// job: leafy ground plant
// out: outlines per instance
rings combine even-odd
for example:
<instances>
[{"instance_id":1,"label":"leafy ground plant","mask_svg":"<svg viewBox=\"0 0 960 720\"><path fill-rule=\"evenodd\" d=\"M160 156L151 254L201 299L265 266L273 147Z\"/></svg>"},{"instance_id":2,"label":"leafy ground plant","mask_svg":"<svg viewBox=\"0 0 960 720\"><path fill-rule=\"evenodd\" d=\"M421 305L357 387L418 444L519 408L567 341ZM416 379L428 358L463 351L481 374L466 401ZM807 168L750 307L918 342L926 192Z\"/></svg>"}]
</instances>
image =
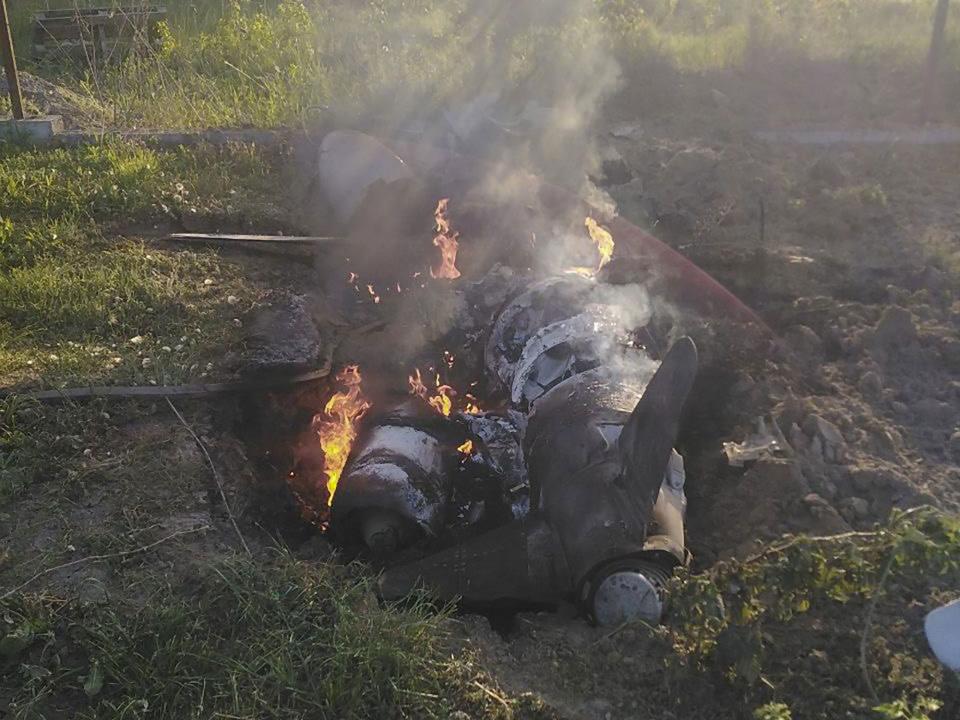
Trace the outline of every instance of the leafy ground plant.
<instances>
[{"instance_id":1,"label":"leafy ground plant","mask_svg":"<svg viewBox=\"0 0 960 720\"><path fill-rule=\"evenodd\" d=\"M921 508L894 517L888 528L827 538L793 538L743 562L721 563L708 572L678 581L669 631L674 682L699 681L694 704L710 695L725 702L745 702L758 708L758 718L800 717L953 718L960 709L960 682L933 659L922 633L923 614L954 597L960 582L960 518Z\"/></svg>"}]
</instances>

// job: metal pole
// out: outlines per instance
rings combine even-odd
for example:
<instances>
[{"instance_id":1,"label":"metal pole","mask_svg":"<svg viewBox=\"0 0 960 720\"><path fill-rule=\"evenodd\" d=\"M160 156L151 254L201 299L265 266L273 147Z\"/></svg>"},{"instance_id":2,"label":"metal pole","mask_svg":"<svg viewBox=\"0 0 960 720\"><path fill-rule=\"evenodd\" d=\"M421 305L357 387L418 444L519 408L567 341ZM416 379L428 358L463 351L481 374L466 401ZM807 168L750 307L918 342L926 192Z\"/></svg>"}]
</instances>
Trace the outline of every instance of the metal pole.
<instances>
[{"instance_id":1,"label":"metal pole","mask_svg":"<svg viewBox=\"0 0 960 720\"><path fill-rule=\"evenodd\" d=\"M921 121L926 122L929 118L930 113L935 100L937 80L940 60L944 43L950 0L938 0L934 16L932 34L923 88L923 95L921 107Z\"/></svg>"},{"instance_id":2,"label":"metal pole","mask_svg":"<svg viewBox=\"0 0 960 720\"><path fill-rule=\"evenodd\" d=\"M23 103L10 26L6 0L0 0L0 51L2 51L5 73L7 81L13 117L18 120L24 119Z\"/></svg>"}]
</instances>

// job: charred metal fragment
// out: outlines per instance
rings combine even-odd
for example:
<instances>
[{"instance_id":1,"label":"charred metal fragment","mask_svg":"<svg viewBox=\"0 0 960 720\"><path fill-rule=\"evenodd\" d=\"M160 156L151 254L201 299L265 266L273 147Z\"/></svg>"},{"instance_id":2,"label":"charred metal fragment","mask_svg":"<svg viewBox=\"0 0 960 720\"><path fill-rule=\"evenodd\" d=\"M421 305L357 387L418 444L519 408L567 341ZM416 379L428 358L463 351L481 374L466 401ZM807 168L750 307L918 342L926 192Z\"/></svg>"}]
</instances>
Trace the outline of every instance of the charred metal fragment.
<instances>
[{"instance_id":1,"label":"charred metal fragment","mask_svg":"<svg viewBox=\"0 0 960 720\"><path fill-rule=\"evenodd\" d=\"M323 348L322 336L314 321L306 297L275 292L268 298L268 302L247 320L246 325L243 375L249 378L258 378L288 375L317 367Z\"/></svg>"},{"instance_id":2,"label":"charred metal fragment","mask_svg":"<svg viewBox=\"0 0 960 720\"><path fill-rule=\"evenodd\" d=\"M464 425L473 445L471 455L477 457L488 480L496 484L497 495L508 505L511 519L522 519L529 511L529 483L522 443L523 434L526 427L526 416L514 410L509 410L505 415L490 413L478 415L462 414L459 419Z\"/></svg>"},{"instance_id":3,"label":"charred metal fragment","mask_svg":"<svg viewBox=\"0 0 960 720\"><path fill-rule=\"evenodd\" d=\"M586 300L593 288L593 284L575 276L549 278L536 283L509 302L500 313L492 329L485 348L484 359L492 380L499 383L506 389L511 389L517 366L529 341L538 331L552 324L572 317L582 311Z\"/></svg>"},{"instance_id":4,"label":"charred metal fragment","mask_svg":"<svg viewBox=\"0 0 960 720\"><path fill-rule=\"evenodd\" d=\"M361 541L375 554L388 554L407 546L424 536L436 537L444 522L451 489L451 479L456 460L454 437L448 423L439 422L436 416L426 415L417 403L407 401L375 419L362 436L343 472L331 508L331 527L342 542Z\"/></svg>"},{"instance_id":5,"label":"charred metal fragment","mask_svg":"<svg viewBox=\"0 0 960 720\"><path fill-rule=\"evenodd\" d=\"M541 328L529 338L513 370L513 377L510 390L512 403L519 407L527 407L556 385L566 379L600 365L603 359L600 351L613 345L620 326L613 317L612 309L601 306L589 306L585 312L547 325ZM599 336L607 336L610 342L598 343Z\"/></svg>"},{"instance_id":6,"label":"charred metal fragment","mask_svg":"<svg viewBox=\"0 0 960 720\"><path fill-rule=\"evenodd\" d=\"M414 174L408 165L382 143L371 136L353 130L339 130L328 133L322 141L317 158L318 177L330 205L343 225L349 223L363 202L370 187L377 183L387 183L413 179Z\"/></svg>"}]
</instances>

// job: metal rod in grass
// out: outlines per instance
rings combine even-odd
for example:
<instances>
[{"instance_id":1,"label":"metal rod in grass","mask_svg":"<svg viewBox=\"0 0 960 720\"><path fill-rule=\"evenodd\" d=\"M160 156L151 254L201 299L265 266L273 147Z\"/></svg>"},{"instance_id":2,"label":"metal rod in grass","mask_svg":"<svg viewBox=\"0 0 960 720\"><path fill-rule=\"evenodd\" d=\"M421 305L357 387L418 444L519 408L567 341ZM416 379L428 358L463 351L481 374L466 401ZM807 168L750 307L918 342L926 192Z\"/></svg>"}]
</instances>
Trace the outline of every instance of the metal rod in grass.
<instances>
[{"instance_id":1,"label":"metal rod in grass","mask_svg":"<svg viewBox=\"0 0 960 720\"><path fill-rule=\"evenodd\" d=\"M212 473L213 478L231 524L243 548L248 556L252 554L238 525L228 502L219 473L214 462L205 445L197 434L168 397L164 397L167 403L178 419L191 435L203 453Z\"/></svg>"},{"instance_id":2,"label":"metal rod in grass","mask_svg":"<svg viewBox=\"0 0 960 720\"><path fill-rule=\"evenodd\" d=\"M24 111L22 94L8 14L6 0L0 0L0 45L11 105L12 117L17 120L24 120Z\"/></svg>"}]
</instances>

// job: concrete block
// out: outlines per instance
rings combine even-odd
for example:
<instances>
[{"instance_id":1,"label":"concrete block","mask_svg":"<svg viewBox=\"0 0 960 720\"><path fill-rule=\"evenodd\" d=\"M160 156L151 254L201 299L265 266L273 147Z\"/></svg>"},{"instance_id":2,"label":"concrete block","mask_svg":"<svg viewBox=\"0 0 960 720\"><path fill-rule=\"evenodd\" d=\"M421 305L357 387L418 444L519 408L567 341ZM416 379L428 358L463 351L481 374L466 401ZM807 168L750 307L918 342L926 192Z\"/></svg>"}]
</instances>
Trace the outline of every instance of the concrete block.
<instances>
[{"instance_id":1,"label":"concrete block","mask_svg":"<svg viewBox=\"0 0 960 720\"><path fill-rule=\"evenodd\" d=\"M57 135L62 132L64 127L62 117L57 115L51 115L19 120L12 119L0 121L0 139L19 140L37 143L48 143Z\"/></svg>"}]
</instances>

